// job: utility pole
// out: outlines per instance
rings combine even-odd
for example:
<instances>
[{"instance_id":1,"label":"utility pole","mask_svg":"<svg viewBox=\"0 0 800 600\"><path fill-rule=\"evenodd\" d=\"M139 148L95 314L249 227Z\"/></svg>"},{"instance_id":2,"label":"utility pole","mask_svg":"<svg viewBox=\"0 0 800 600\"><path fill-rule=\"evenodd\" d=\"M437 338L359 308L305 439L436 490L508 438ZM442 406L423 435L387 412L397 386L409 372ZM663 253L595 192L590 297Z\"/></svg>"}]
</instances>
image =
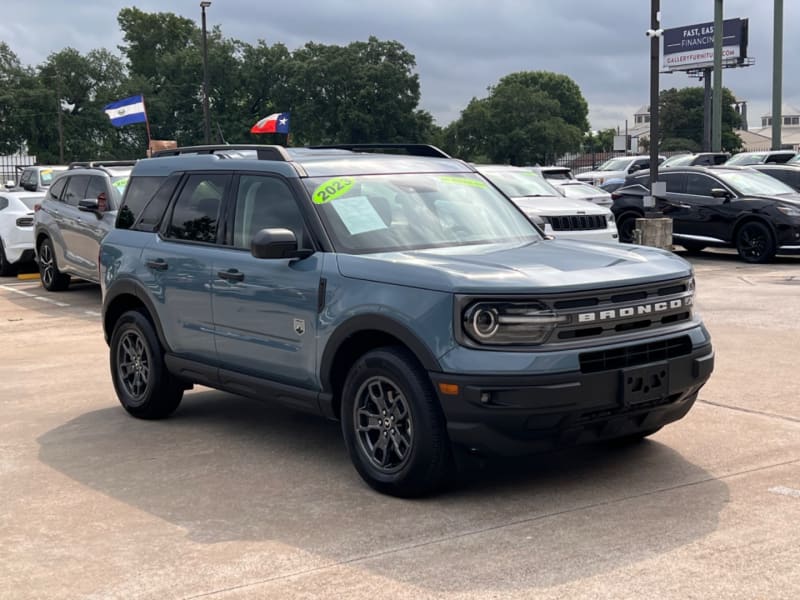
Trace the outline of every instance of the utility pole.
<instances>
[{"instance_id":1,"label":"utility pole","mask_svg":"<svg viewBox=\"0 0 800 600\"><path fill-rule=\"evenodd\" d=\"M783 44L783 0L774 0L774 7L773 61L772 117L772 149L777 150L781 149L782 141L781 137L782 117L782 66Z\"/></svg>"},{"instance_id":2,"label":"utility pole","mask_svg":"<svg viewBox=\"0 0 800 600\"><path fill-rule=\"evenodd\" d=\"M648 34L650 38L650 136L649 144L650 162L650 189L653 190L653 186L658 179L658 151L659 125L659 68L661 31L660 26L660 0L651 0L651 22Z\"/></svg>"},{"instance_id":3,"label":"utility pole","mask_svg":"<svg viewBox=\"0 0 800 600\"><path fill-rule=\"evenodd\" d=\"M202 16L202 42L203 64L203 104L204 126L204 136L206 145L210 144L210 120L208 94L208 64L207 41L206 14L206 10L212 3L207 0L200 1Z\"/></svg>"},{"instance_id":4,"label":"utility pole","mask_svg":"<svg viewBox=\"0 0 800 600\"><path fill-rule=\"evenodd\" d=\"M720 152L722 148L722 61L723 35L723 0L715 0L714 9L714 86L712 102L713 106L712 115L713 124L712 129L712 151L716 152Z\"/></svg>"},{"instance_id":5,"label":"utility pole","mask_svg":"<svg viewBox=\"0 0 800 600\"><path fill-rule=\"evenodd\" d=\"M711 83L712 69L706 68L703 69L704 91L704 106L703 110L704 116L703 151L707 152L711 151L712 143L712 139L711 132L712 128L711 124L712 120L712 102Z\"/></svg>"}]
</instances>

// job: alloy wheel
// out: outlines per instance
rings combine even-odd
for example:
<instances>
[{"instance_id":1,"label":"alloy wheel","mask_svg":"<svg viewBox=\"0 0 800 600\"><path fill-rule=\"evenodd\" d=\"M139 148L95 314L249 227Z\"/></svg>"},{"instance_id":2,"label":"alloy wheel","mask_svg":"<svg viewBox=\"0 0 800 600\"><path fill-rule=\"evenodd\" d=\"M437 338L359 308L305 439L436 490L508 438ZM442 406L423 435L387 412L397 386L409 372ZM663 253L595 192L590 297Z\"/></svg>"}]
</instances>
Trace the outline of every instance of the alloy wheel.
<instances>
[{"instance_id":1,"label":"alloy wheel","mask_svg":"<svg viewBox=\"0 0 800 600\"><path fill-rule=\"evenodd\" d=\"M354 407L354 416L355 428L359 446L372 465L384 472L391 473L400 470L408 461L413 445L413 429L412 418L406 398L396 384L386 377L374 376L365 381L358 390Z\"/></svg>"},{"instance_id":2,"label":"alloy wheel","mask_svg":"<svg viewBox=\"0 0 800 600\"><path fill-rule=\"evenodd\" d=\"M51 248L48 243L43 243L40 248L39 264L42 281L45 287L49 288L53 283L55 275L55 267Z\"/></svg>"},{"instance_id":3,"label":"alloy wheel","mask_svg":"<svg viewBox=\"0 0 800 600\"><path fill-rule=\"evenodd\" d=\"M739 235L739 248L744 257L757 259L763 256L767 250L769 244L769 240L764 230L760 227L756 227L749 225L745 225Z\"/></svg>"},{"instance_id":4,"label":"alloy wheel","mask_svg":"<svg viewBox=\"0 0 800 600\"><path fill-rule=\"evenodd\" d=\"M151 358L145 341L141 335L136 331L131 330L126 332L121 338L117 348L117 370L118 378L130 397L129 404L135 407L144 401L150 376L151 364Z\"/></svg>"}]
</instances>

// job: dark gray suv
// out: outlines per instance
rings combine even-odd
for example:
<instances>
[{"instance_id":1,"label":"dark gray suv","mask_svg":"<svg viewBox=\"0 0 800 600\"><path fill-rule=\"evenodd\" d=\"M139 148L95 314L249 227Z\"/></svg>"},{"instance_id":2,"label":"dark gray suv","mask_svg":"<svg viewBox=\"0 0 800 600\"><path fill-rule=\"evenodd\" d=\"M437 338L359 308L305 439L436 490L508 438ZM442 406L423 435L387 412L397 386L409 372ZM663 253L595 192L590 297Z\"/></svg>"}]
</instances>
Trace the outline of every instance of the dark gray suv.
<instances>
[{"instance_id":1,"label":"dark gray suv","mask_svg":"<svg viewBox=\"0 0 800 600\"><path fill-rule=\"evenodd\" d=\"M59 291L67 288L72 276L95 283L99 282L97 262L100 242L113 227L124 191L134 162L130 161L73 163L69 169L54 180L41 204L35 212L34 223L35 248L43 287L49 291Z\"/></svg>"}]
</instances>

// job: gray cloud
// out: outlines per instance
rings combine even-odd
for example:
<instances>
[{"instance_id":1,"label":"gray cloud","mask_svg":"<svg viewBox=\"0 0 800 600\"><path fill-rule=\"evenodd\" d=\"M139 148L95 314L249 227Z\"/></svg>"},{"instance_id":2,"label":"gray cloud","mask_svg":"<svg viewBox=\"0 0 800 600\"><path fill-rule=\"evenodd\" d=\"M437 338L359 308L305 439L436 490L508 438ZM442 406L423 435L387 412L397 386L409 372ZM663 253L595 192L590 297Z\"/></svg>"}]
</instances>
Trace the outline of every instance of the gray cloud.
<instances>
[{"instance_id":1,"label":"gray cloud","mask_svg":"<svg viewBox=\"0 0 800 600\"><path fill-rule=\"evenodd\" d=\"M421 107L432 112L440 124L446 124L457 117L472 97L480 97L505 74L520 70L550 70L567 74L577 82L589 104L592 127L599 128L621 125L634 109L648 102L649 44L644 32L649 26L649 2L645 0L527 0L438 0L408 0L390 3L362 0L296 0L290 4L236 0L215 0L208 10L209 25L220 25L224 34L253 44L261 38L268 43L282 42L292 49L311 41L342 44L372 36L400 41L416 56L422 89ZM130 4L116 0L99 3L77 0L66 3L53 0L6 0L0 35L26 64L38 64L50 54L68 45L83 51L102 46L114 50L122 42L116 19L119 9ZM726 70L722 80L740 99L749 101L751 122L770 108L772 51L772 1L726 0L724 16L750 18L750 54L758 60L753 68ZM784 101L800 107L800 80L793 76L799 69L800 43L789 25L800 22L800 2L785 2ZM690 0L662 0L662 26L672 27L713 20L713 3ZM167 10L200 21L199 1L175 0L168 6L156 0L140 0L136 6L145 11ZM682 74L662 75L662 88L699 84Z\"/></svg>"}]
</instances>

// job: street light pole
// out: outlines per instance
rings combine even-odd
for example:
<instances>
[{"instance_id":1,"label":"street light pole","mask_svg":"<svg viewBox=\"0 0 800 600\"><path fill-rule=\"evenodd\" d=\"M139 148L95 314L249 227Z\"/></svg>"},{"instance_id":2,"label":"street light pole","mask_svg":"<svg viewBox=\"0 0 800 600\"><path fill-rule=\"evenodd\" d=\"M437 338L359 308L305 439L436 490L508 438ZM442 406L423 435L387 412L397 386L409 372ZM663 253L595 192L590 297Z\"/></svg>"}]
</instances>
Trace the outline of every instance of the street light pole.
<instances>
[{"instance_id":1,"label":"street light pole","mask_svg":"<svg viewBox=\"0 0 800 600\"><path fill-rule=\"evenodd\" d=\"M651 21L649 33L651 47L650 52L650 135L649 146L650 162L649 166L651 197L653 194L653 187L658 178L658 171L659 121L659 66L661 33L660 22L660 0L651 0ZM654 206L648 208L653 211Z\"/></svg>"},{"instance_id":2,"label":"street light pole","mask_svg":"<svg viewBox=\"0 0 800 600\"><path fill-rule=\"evenodd\" d=\"M207 41L206 14L206 8L210 7L211 3L209 0L204 0L200 2L202 14L202 42L203 64L203 107L205 144L210 144L210 120L208 94L208 64Z\"/></svg>"}]
</instances>

